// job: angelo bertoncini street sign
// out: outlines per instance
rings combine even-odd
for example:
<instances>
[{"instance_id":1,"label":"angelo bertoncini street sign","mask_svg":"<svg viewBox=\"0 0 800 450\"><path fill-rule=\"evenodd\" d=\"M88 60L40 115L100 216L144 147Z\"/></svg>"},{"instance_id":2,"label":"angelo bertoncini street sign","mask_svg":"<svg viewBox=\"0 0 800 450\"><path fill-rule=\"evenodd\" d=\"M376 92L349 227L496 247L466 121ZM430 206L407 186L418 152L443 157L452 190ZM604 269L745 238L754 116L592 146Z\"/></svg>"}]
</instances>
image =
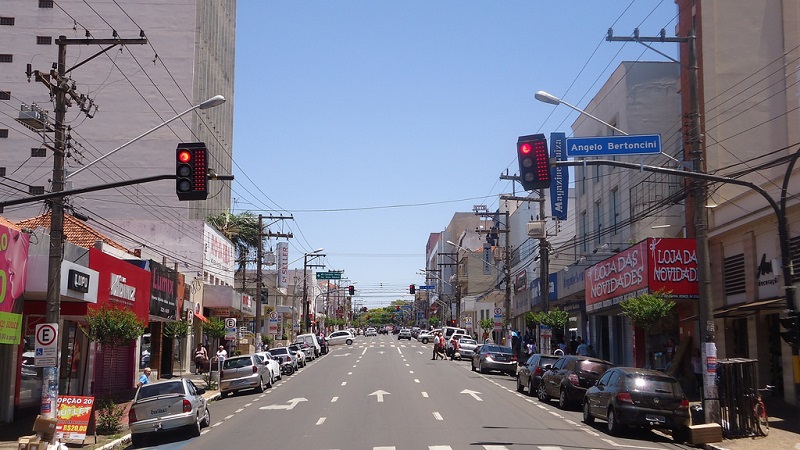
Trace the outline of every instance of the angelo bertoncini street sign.
<instances>
[{"instance_id":1,"label":"angelo bertoncini street sign","mask_svg":"<svg viewBox=\"0 0 800 450\"><path fill-rule=\"evenodd\" d=\"M568 138L566 141L566 155L569 157L586 157L609 156L631 155L642 154L656 154L661 153L661 139L659 134L652 135L624 135L593 137L582 137Z\"/></svg>"}]
</instances>

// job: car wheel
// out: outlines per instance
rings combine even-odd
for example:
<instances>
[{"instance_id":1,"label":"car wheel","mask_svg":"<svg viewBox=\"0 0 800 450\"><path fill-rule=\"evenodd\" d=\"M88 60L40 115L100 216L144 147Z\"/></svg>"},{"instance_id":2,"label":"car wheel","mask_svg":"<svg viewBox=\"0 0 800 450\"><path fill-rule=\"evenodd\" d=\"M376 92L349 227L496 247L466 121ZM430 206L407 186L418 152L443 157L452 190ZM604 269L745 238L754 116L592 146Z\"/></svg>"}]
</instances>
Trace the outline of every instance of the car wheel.
<instances>
[{"instance_id":1,"label":"car wheel","mask_svg":"<svg viewBox=\"0 0 800 450\"><path fill-rule=\"evenodd\" d=\"M621 426L618 421L617 414L613 408L609 408L607 416L607 429L609 434L614 435L619 435Z\"/></svg>"},{"instance_id":2,"label":"car wheel","mask_svg":"<svg viewBox=\"0 0 800 450\"><path fill-rule=\"evenodd\" d=\"M567 396L566 389L562 388L559 393L559 397L558 404L559 408L565 410L569 408L570 404L569 405L569 400Z\"/></svg>"},{"instance_id":3,"label":"car wheel","mask_svg":"<svg viewBox=\"0 0 800 450\"><path fill-rule=\"evenodd\" d=\"M260 377L258 386L256 388L256 392L261 393L263 393L265 390L263 378L264 377Z\"/></svg>"},{"instance_id":4,"label":"car wheel","mask_svg":"<svg viewBox=\"0 0 800 450\"><path fill-rule=\"evenodd\" d=\"M220 391L220 396L223 400L224 399L228 396L229 392L225 391Z\"/></svg>"},{"instance_id":5,"label":"car wheel","mask_svg":"<svg viewBox=\"0 0 800 450\"><path fill-rule=\"evenodd\" d=\"M209 427L211 425L210 412L206 405L204 412L203 417L202 415L201 425L205 427Z\"/></svg>"},{"instance_id":6,"label":"car wheel","mask_svg":"<svg viewBox=\"0 0 800 450\"><path fill-rule=\"evenodd\" d=\"M133 447L141 447L144 445L146 436L143 434L132 434L131 437L131 442Z\"/></svg>"},{"instance_id":7,"label":"car wheel","mask_svg":"<svg viewBox=\"0 0 800 450\"><path fill-rule=\"evenodd\" d=\"M269 388L270 388L273 386L274 382L274 376L272 372L270 371L269 371L267 383L266 387Z\"/></svg>"},{"instance_id":8,"label":"car wheel","mask_svg":"<svg viewBox=\"0 0 800 450\"><path fill-rule=\"evenodd\" d=\"M549 401L549 397L546 391L544 383L540 383L537 390L538 398L541 402L547 402Z\"/></svg>"},{"instance_id":9,"label":"car wheel","mask_svg":"<svg viewBox=\"0 0 800 450\"><path fill-rule=\"evenodd\" d=\"M427 344L428 343L428 339L426 338L424 338L420 341L424 344Z\"/></svg>"},{"instance_id":10,"label":"car wheel","mask_svg":"<svg viewBox=\"0 0 800 450\"><path fill-rule=\"evenodd\" d=\"M528 383L528 387L527 385L528 391L528 395L530 396L534 396L535 392L535 390L533 386L533 382L532 379L529 378Z\"/></svg>"},{"instance_id":11,"label":"car wheel","mask_svg":"<svg viewBox=\"0 0 800 450\"><path fill-rule=\"evenodd\" d=\"M524 387L521 382L522 381L518 375L517 377L516 390L521 393L524 392Z\"/></svg>"},{"instance_id":12,"label":"car wheel","mask_svg":"<svg viewBox=\"0 0 800 450\"><path fill-rule=\"evenodd\" d=\"M486 371L483 367L482 364L483 363L479 361L478 366L478 371L481 373L486 373Z\"/></svg>"},{"instance_id":13,"label":"car wheel","mask_svg":"<svg viewBox=\"0 0 800 450\"><path fill-rule=\"evenodd\" d=\"M471 360L471 369L473 372L476 371L476 367L474 363L474 359L472 362Z\"/></svg>"},{"instance_id":14,"label":"car wheel","mask_svg":"<svg viewBox=\"0 0 800 450\"><path fill-rule=\"evenodd\" d=\"M189 425L190 435L193 437L199 437L201 433L202 423L202 417L198 417L195 422L194 424Z\"/></svg>"},{"instance_id":15,"label":"car wheel","mask_svg":"<svg viewBox=\"0 0 800 450\"><path fill-rule=\"evenodd\" d=\"M353 344L353 340L351 339L347 339L346 343L347 345L351 345Z\"/></svg>"},{"instance_id":16,"label":"car wheel","mask_svg":"<svg viewBox=\"0 0 800 450\"><path fill-rule=\"evenodd\" d=\"M594 417L591 415L590 410L589 402L586 400L584 401L583 410L583 422L587 424L592 424L594 421Z\"/></svg>"}]
</instances>

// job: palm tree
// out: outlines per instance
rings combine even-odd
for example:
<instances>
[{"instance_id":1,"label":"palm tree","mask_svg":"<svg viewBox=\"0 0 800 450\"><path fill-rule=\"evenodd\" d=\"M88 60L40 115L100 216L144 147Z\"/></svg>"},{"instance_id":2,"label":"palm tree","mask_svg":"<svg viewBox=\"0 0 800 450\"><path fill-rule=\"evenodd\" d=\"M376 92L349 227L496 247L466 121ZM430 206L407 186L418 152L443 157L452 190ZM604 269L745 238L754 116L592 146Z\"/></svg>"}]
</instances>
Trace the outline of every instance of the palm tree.
<instances>
[{"instance_id":1,"label":"palm tree","mask_svg":"<svg viewBox=\"0 0 800 450\"><path fill-rule=\"evenodd\" d=\"M237 274L244 272L246 268L250 251L258 247L261 233L258 218L249 211L245 211L237 215L226 212L216 216L209 216L207 219L208 223L213 226L232 242L236 251L236 259L238 263L236 271Z\"/></svg>"}]
</instances>

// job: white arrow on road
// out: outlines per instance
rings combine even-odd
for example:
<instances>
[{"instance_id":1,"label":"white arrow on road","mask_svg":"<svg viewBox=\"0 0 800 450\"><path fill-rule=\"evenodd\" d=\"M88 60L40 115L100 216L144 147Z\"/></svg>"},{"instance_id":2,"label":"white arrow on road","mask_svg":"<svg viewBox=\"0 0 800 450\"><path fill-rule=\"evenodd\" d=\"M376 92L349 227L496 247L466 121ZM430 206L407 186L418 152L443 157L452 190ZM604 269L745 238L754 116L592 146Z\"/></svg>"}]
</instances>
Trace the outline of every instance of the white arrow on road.
<instances>
[{"instance_id":1,"label":"white arrow on road","mask_svg":"<svg viewBox=\"0 0 800 450\"><path fill-rule=\"evenodd\" d=\"M291 410L300 402L309 401L305 398L293 398L286 404L275 404L261 407L258 409L265 410Z\"/></svg>"},{"instance_id":2,"label":"white arrow on road","mask_svg":"<svg viewBox=\"0 0 800 450\"><path fill-rule=\"evenodd\" d=\"M390 395L390 393L382 390L379 390L369 394L370 396L375 395L377 398L377 402L383 402L384 400L384 395Z\"/></svg>"},{"instance_id":3,"label":"white arrow on road","mask_svg":"<svg viewBox=\"0 0 800 450\"><path fill-rule=\"evenodd\" d=\"M472 397L478 401L484 401L476 394L480 394L481 392L474 391L472 390L464 389L459 393L471 395Z\"/></svg>"}]
</instances>

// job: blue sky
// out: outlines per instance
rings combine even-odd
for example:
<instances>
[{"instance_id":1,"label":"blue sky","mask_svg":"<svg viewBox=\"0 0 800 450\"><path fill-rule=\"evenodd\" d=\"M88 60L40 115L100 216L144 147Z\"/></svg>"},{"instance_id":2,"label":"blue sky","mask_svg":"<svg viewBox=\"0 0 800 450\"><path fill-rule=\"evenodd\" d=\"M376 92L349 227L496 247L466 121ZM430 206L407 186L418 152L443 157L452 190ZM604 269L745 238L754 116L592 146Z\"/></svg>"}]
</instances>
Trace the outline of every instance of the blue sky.
<instances>
[{"instance_id":1,"label":"blue sky","mask_svg":"<svg viewBox=\"0 0 800 450\"><path fill-rule=\"evenodd\" d=\"M498 207L498 194L512 192L511 182L498 180L501 173L517 171L515 145L518 135L567 131L578 114L564 106L555 107L534 100L534 91L545 90L579 107L585 106L621 61L666 59L639 44L604 41L610 26L618 36L630 36L638 26L643 36L656 36L663 27L673 37L678 13L673 0L509 1L435 1L408 0L308 1L240 0L237 4L233 211L294 216L271 227L272 232L291 232L289 260L300 260L291 266L302 268L302 253L324 247L326 270L341 270L355 283L358 298L369 307L384 305L407 292L408 285L425 282L417 272L423 265L428 234L443 231L455 212L471 211L473 205L486 204L491 211ZM677 56L676 44L657 44L658 50Z\"/></svg>"}]
</instances>

